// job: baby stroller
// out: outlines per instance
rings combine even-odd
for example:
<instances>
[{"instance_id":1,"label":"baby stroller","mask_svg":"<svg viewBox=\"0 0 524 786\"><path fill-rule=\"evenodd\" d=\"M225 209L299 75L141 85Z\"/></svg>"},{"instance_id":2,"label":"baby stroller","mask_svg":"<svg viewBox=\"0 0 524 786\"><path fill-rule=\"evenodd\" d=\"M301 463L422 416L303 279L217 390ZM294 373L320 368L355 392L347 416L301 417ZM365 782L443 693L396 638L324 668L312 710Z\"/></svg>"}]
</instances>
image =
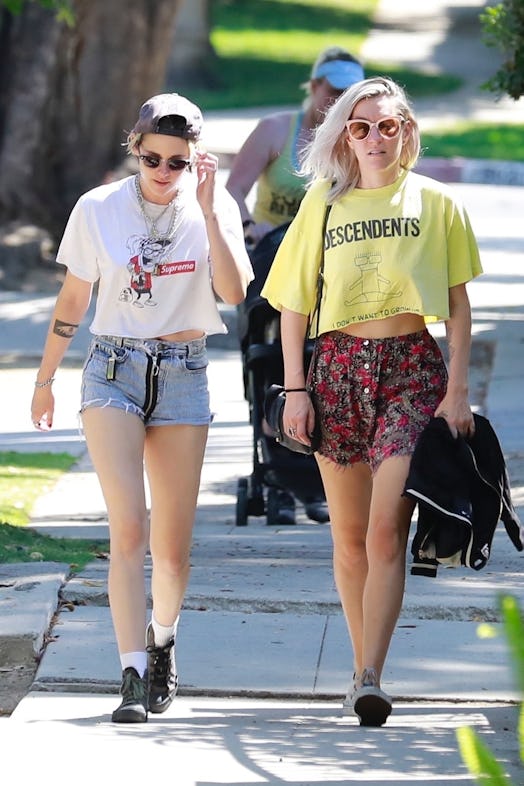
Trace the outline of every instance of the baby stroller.
<instances>
[{"instance_id":1,"label":"baby stroller","mask_svg":"<svg viewBox=\"0 0 524 786\"><path fill-rule=\"evenodd\" d=\"M278 247L289 224L284 224L267 233L250 253L255 276L248 288L245 301L238 307L238 330L242 359L244 394L249 406L249 416L253 431L253 469L250 476L239 478L237 488L236 525L247 526L249 516L266 516L268 525L295 523L295 498L303 503L309 518L321 522L328 521L327 507L320 474L314 457L291 452L276 441L264 422L264 393L272 383L283 384L283 364L280 337L280 315L260 294ZM304 362L307 369L313 350L313 342L306 342Z\"/></svg>"}]
</instances>

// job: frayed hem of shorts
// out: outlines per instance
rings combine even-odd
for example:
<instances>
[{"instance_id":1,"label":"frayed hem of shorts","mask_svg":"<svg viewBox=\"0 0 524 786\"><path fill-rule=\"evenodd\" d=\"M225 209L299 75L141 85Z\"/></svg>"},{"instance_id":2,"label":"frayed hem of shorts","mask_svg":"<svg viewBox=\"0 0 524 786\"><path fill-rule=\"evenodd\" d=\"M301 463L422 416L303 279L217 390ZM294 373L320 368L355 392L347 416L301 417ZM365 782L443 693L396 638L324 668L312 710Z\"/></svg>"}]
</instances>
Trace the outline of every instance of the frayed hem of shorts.
<instances>
[{"instance_id":1,"label":"frayed hem of shorts","mask_svg":"<svg viewBox=\"0 0 524 786\"><path fill-rule=\"evenodd\" d=\"M334 459L330 456L324 454L318 451L315 455L319 463L322 463L331 465L340 471L345 471L346 469L350 469L357 464L367 462L355 461L347 461L343 463Z\"/></svg>"},{"instance_id":2,"label":"frayed hem of shorts","mask_svg":"<svg viewBox=\"0 0 524 786\"><path fill-rule=\"evenodd\" d=\"M97 399L93 399L82 402L80 408L80 415L84 413L87 409L96 408L104 409L105 408L110 407L124 411L127 414L133 414L139 416L143 421L144 417L144 413L137 405L129 403L125 403L115 398L104 399L99 398Z\"/></svg>"},{"instance_id":3,"label":"frayed hem of shorts","mask_svg":"<svg viewBox=\"0 0 524 786\"><path fill-rule=\"evenodd\" d=\"M368 467L372 476L375 476L378 470L384 462L392 458L411 458L413 451L408 451L395 452L382 458L376 466L365 460L350 460L343 463L334 459L331 457L320 452L315 453L319 462L325 462L326 464L330 464L340 471L351 469L358 464L362 464Z\"/></svg>"},{"instance_id":4,"label":"frayed hem of shorts","mask_svg":"<svg viewBox=\"0 0 524 786\"><path fill-rule=\"evenodd\" d=\"M126 413L138 416L142 421L146 427L154 427L186 425L191 426L210 426L214 420L216 413L211 411L207 419L196 422L192 421L177 421L173 420L165 421L153 421L145 420L143 411L137 405L130 403L125 403L117 399L96 399L88 400L82 403L78 414L80 418L85 411L89 409L104 409L110 407L117 409Z\"/></svg>"},{"instance_id":5,"label":"frayed hem of shorts","mask_svg":"<svg viewBox=\"0 0 524 786\"><path fill-rule=\"evenodd\" d=\"M159 427L172 426L184 426L203 427L210 426L213 420L212 415L209 420L196 422L192 421L154 421L152 422L148 421L145 423L146 427L151 428Z\"/></svg>"}]
</instances>

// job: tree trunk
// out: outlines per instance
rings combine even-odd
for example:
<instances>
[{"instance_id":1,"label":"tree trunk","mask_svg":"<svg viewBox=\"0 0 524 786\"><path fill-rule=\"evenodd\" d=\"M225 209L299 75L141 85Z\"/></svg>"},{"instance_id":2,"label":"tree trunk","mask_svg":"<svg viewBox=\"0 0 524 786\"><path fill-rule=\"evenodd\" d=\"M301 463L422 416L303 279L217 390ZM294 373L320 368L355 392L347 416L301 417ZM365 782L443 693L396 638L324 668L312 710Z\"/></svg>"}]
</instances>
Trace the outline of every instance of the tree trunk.
<instances>
[{"instance_id":1,"label":"tree trunk","mask_svg":"<svg viewBox=\"0 0 524 786\"><path fill-rule=\"evenodd\" d=\"M70 210L79 195L100 182L124 157L122 145L142 102L151 95L162 91L171 50L176 16L182 0L72 0L76 21L73 29L57 21L53 12L27 2L19 16L12 16L3 10L0 20L0 169L2 176L0 195L0 224L15 220L38 225L47 229L56 237L60 235Z\"/></svg>"},{"instance_id":2,"label":"tree trunk","mask_svg":"<svg viewBox=\"0 0 524 786\"><path fill-rule=\"evenodd\" d=\"M167 70L166 80L169 88L177 92L183 92L194 87L209 86L216 81L211 66L215 53L210 41L210 0L183 0L177 17L172 50Z\"/></svg>"}]
</instances>

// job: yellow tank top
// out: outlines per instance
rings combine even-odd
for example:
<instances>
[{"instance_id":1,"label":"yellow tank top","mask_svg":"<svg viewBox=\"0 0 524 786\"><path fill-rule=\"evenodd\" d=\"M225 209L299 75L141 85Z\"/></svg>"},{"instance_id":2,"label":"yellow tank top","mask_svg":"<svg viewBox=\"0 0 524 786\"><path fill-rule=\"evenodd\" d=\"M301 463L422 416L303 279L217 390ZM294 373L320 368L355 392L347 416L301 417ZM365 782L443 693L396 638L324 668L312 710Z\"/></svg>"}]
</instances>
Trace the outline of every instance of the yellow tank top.
<instances>
[{"instance_id":1,"label":"yellow tank top","mask_svg":"<svg viewBox=\"0 0 524 786\"><path fill-rule=\"evenodd\" d=\"M256 222L267 222L275 226L289 222L296 214L305 192L306 179L297 174L299 166L297 154L297 144L303 117L303 112L297 112L294 118L291 118L288 135L285 145L281 153L261 174L257 182L257 192L253 215Z\"/></svg>"}]
</instances>

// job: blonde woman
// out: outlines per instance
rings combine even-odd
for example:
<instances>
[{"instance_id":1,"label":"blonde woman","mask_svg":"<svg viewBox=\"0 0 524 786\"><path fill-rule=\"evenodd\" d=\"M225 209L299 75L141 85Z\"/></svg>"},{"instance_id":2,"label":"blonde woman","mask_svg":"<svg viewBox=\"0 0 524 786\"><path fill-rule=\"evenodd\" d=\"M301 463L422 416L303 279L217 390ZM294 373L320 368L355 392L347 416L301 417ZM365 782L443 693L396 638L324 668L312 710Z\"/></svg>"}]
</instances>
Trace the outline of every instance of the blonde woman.
<instances>
[{"instance_id":1,"label":"blonde woman","mask_svg":"<svg viewBox=\"0 0 524 786\"><path fill-rule=\"evenodd\" d=\"M476 244L466 212L448 187L412 171L420 150L419 128L404 91L388 78L371 78L353 85L333 104L307 151L302 172L310 178L310 187L279 249L262 294L280 311L286 389L290 389L284 413L284 426L293 437L308 444L316 416L321 426L321 444L316 454L330 513L335 578L353 649L353 679L342 709L358 716L363 726L381 726L392 710L391 699L381 687L381 676L403 599L406 545L414 503L402 494L416 440L432 416L445 417L452 434L472 435L474 423L468 399L468 371L471 337L471 318L466 283L482 272ZM315 374L306 379L303 366L303 345L315 295L322 244L325 260ZM439 347L426 328L427 320L444 320L449 348L449 367L445 366ZM320 233L326 203L332 205L324 238Z\"/></svg>"}]
</instances>

